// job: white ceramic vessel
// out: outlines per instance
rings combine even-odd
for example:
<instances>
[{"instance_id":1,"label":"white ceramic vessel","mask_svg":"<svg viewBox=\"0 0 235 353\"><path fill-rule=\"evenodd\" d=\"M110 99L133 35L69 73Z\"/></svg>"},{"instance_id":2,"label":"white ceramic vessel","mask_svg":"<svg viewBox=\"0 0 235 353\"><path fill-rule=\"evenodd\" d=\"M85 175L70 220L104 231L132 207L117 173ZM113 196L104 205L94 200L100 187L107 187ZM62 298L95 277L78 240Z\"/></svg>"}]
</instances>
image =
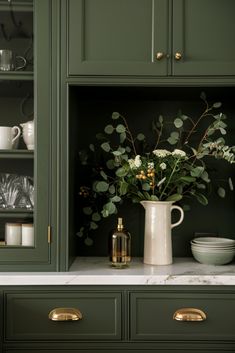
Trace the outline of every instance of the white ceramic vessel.
<instances>
[{"instance_id":1,"label":"white ceramic vessel","mask_svg":"<svg viewBox=\"0 0 235 353\"><path fill-rule=\"evenodd\" d=\"M26 145L28 150L34 150L34 122L33 120L25 123L20 124L20 125L23 129L23 134L22 132L23 138L23 139Z\"/></svg>"},{"instance_id":2,"label":"white ceramic vessel","mask_svg":"<svg viewBox=\"0 0 235 353\"><path fill-rule=\"evenodd\" d=\"M172 263L172 246L171 229L175 227L180 224L183 220L184 216L184 212L182 208L178 206L172 206L173 202L163 201L142 201L140 202L145 209L145 224L144 247L144 263L152 265L168 265ZM178 222L171 224L171 212L174 208L180 211L180 218Z\"/></svg>"}]
</instances>

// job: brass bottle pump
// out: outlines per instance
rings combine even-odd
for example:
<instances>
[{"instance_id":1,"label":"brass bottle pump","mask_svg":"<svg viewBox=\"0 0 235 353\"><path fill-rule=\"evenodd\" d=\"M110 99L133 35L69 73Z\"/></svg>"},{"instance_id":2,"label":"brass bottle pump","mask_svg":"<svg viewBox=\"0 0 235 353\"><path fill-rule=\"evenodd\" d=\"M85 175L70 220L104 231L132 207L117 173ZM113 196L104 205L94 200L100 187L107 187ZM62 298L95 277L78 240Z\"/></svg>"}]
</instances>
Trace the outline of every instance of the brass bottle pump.
<instances>
[{"instance_id":1,"label":"brass bottle pump","mask_svg":"<svg viewBox=\"0 0 235 353\"><path fill-rule=\"evenodd\" d=\"M131 260L131 256L130 252L131 248L131 238L130 234L124 227L122 218L118 218L118 222L116 230L112 233L110 237L109 248L110 257L111 265L116 268L124 268L128 266Z\"/></svg>"}]
</instances>

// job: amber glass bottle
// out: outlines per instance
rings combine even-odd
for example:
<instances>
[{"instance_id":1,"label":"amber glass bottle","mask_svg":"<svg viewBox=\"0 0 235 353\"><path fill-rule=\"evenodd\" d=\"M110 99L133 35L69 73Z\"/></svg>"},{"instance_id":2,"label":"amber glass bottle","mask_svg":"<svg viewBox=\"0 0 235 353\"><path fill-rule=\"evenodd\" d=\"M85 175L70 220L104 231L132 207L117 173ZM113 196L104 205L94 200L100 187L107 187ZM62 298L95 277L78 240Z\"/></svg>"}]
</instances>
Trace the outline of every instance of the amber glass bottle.
<instances>
[{"instance_id":1,"label":"amber glass bottle","mask_svg":"<svg viewBox=\"0 0 235 353\"><path fill-rule=\"evenodd\" d=\"M131 247L131 238L130 234L124 227L122 218L118 218L118 222L117 227L112 233L110 236L109 243L109 247L110 261L112 266L116 268L124 268L128 266L131 260L131 255L130 251Z\"/></svg>"}]
</instances>

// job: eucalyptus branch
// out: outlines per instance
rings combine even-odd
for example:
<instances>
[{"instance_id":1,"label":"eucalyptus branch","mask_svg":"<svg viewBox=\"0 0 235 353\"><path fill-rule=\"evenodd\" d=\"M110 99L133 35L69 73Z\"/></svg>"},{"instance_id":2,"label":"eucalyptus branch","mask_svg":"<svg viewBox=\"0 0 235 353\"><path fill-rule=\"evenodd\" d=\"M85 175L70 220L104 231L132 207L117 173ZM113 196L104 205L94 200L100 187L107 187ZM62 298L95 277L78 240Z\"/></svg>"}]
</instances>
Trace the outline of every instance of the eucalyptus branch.
<instances>
[{"instance_id":1,"label":"eucalyptus branch","mask_svg":"<svg viewBox=\"0 0 235 353\"><path fill-rule=\"evenodd\" d=\"M202 119L206 116L210 116L212 115L207 113L213 109L213 107L209 107L208 103L205 100L206 105L206 109L205 110L194 124L192 128L189 132L185 140L185 143L183 144L187 144L189 139L193 133L194 133L196 128Z\"/></svg>"},{"instance_id":2,"label":"eucalyptus branch","mask_svg":"<svg viewBox=\"0 0 235 353\"><path fill-rule=\"evenodd\" d=\"M124 116L120 115L120 116L123 120L127 131L130 137L130 141L132 145L133 150L135 155L137 155L137 153L135 145L133 136L129 128L127 121Z\"/></svg>"}]
</instances>

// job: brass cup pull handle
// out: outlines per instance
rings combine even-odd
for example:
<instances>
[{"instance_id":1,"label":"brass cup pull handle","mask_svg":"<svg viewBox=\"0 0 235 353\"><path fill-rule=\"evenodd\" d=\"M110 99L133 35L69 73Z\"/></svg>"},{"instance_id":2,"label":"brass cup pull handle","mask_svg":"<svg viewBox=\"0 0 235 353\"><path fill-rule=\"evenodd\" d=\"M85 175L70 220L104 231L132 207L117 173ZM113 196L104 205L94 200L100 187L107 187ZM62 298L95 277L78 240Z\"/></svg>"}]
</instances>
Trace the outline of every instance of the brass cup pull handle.
<instances>
[{"instance_id":1,"label":"brass cup pull handle","mask_svg":"<svg viewBox=\"0 0 235 353\"><path fill-rule=\"evenodd\" d=\"M176 311L173 316L173 319L177 321L197 321L197 322L201 321L205 321L207 317L205 313L201 310L196 308L181 308Z\"/></svg>"},{"instance_id":2,"label":"brass cup pull handle","mask_svg":"<svg viewBox=\"0 0 235 353\"><path fill-rule=\"evenodd\" d=\"M178 61L182 59L182 54L178 52L176 52L174 56L176 58L174 59Z\"/></svg>"},{"instance_id":3,"label":"brass cup pull handle","mask_svg":"<svg viewBox=\"0 0 235 353\"><path fill-rule=\"evenodd\" d=\"M52 310L51 310L49 314L48 313L48 318L53 321L77 321L82 319L82 315L80 311L78 309L74 308L56 308Z\"/></svg>"},{"instance_id":4,"label":"brass cup pull handle","mask_svg":"<svg viewBox=\"0 0 235 353\"><path fill-rule=\"evenodd\" d=\"M163 56L165 56L163 52L157 52L156 55L156 59L159 61L165 57Z\"/></svg>"}]
</instances>

